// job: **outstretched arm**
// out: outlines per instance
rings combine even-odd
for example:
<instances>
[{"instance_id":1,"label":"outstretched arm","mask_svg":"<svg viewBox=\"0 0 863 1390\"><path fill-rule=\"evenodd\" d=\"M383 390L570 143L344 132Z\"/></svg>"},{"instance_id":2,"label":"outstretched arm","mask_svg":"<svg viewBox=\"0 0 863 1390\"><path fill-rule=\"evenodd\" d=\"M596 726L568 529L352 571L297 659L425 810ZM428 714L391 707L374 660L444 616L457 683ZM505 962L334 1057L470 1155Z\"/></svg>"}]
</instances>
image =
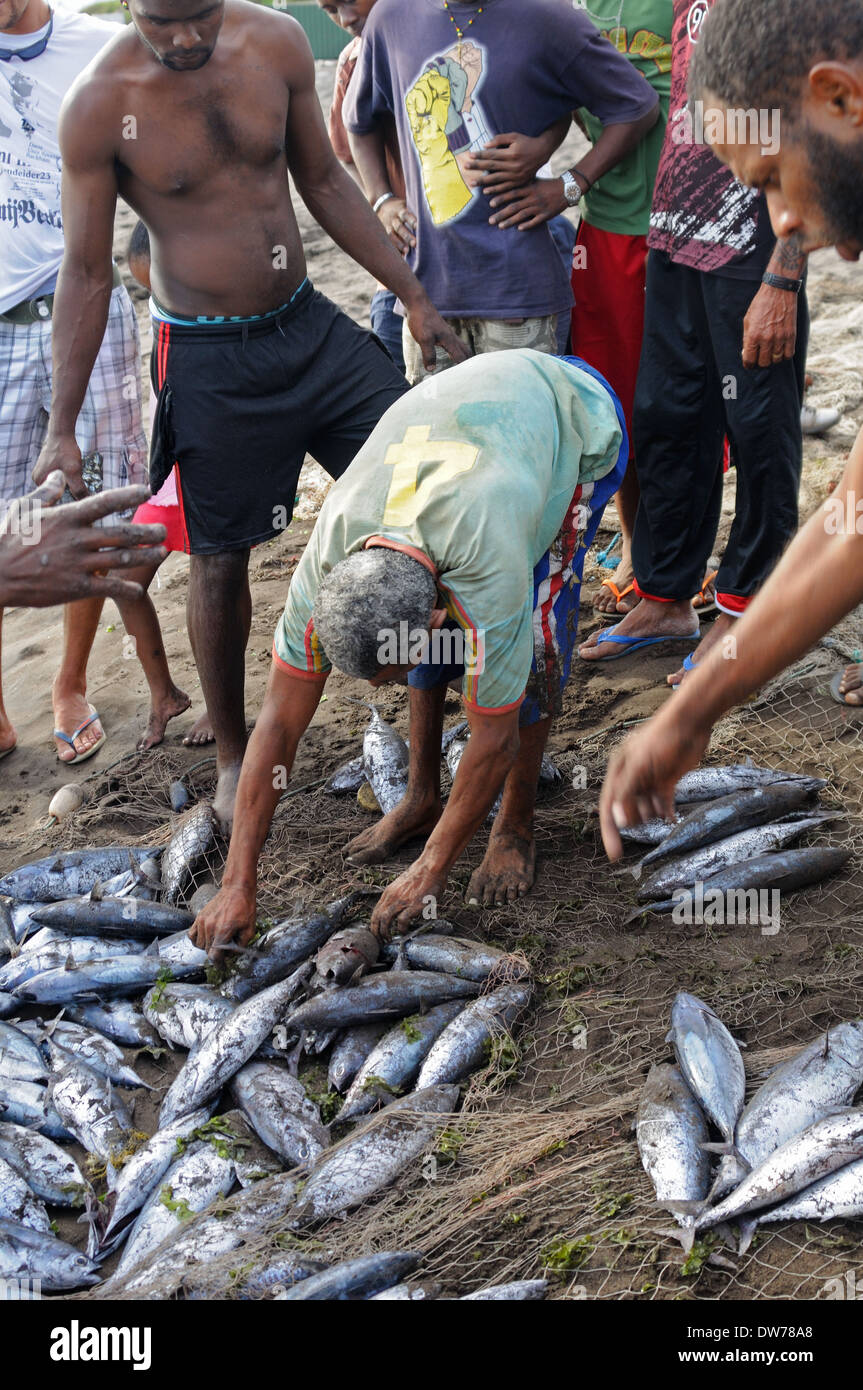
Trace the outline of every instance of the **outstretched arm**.
<instances>
[{"instance_id":1,"label":"outstretched arm","mask_svg":"<svg viewBox=\"0 0 863 1390\"><path fill-rule=\"evenodd\" d=\"M117 188L111 123L90 84L73 87L61 111L58 134L62 160L62 213L65 240L64 255L54 297L52 335L53 373L52 405L45 441L32 475L40 484L54 468L63 471L74 497L87 496L81 473L81 456L75 438L75 425L106 327L112 286L112 247Z\"/></svg>"},{"instance_id":2,"label":"outstretched arm","mask_svg":"<svg viewBox=\"0 0 863 1390\"><path fill-rule=\"evenodd\" d=\"M619 858L623 850L617 826L638 823L656 815L672 815L674 787L684 772L698 764L706 749L714 723L727 711L807 651L824 634L863 599L863 519L857 509L863 492L863 432L858 436L840 485L798 534L762 590L735 625L730 652L719 643L682 684L679 690L643 728L628 737L612 756L600 801L600 820L604 844L611 859Z\"/></svg>"},{"instance_id":3,"label":"outstretched arm","mask_svg":"<svg viewBox=\"0 0 863 1390\"><path fill-rule=\"evenodd\" d=\"M317 221L349 255L397 295L406 308L409 329L422 350L426 370L435 370L435 345L437 341L456 363L469 356L462 344L434 308L415 276L390 242L385 231L355 183L339 163L327 137L323 117L315 89L314 61L307 43L299 46L292 72L289 113L286 132L289 168L304 202Z\"/></svg>"},{"instance_id":4,"label":"outstretched arm","mask_svg":"<svg viewBox=\"0 0 863 1390\"><path fill-rule=\"evenodd\" d=\"M238 786L232 836L220 892L204 908L189 931L194 942L218 960L222 946L237 936L243 945L255 934L256 918L257 864L277 805L294 762L299 741L311 721L323 694L324 679L303 679L292 674L273 661L264 702L247 747Z\"/></svg>"}]
</instances>

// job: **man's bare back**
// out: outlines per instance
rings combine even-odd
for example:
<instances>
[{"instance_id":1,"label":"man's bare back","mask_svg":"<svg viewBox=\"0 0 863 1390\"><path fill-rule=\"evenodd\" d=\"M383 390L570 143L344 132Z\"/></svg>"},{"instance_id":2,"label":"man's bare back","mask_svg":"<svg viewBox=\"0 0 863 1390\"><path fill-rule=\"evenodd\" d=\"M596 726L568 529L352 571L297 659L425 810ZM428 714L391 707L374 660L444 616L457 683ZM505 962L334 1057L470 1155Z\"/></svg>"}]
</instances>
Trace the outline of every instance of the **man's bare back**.
<instances>
[{"instance_id":1,"label":"man's bare back","mask_svg":"<svg viewBox=\"0 0 863 1390\"><path fill-rule=\"evenodd\" d=\"M131 25L108 46L77 83L64 109L62 129L64 143L99 140L114 162L118 191L150 229L153 292L160 305L182 316L254 315L286 302L305 276L305 260L290 195L287 164L300 182L308 161L290 140L291 125L321 120L316 95L303 59L304 38L297 22L244 0L226 0L221 30L207 14L205 0L188 7L203 16L196 25L204 44L216 43L201 67L182 69L164 65ZM164 43L166 26L156 26L154 41ZM136 6L136 17L149 6Z\"/></svg>"}]
</instances>

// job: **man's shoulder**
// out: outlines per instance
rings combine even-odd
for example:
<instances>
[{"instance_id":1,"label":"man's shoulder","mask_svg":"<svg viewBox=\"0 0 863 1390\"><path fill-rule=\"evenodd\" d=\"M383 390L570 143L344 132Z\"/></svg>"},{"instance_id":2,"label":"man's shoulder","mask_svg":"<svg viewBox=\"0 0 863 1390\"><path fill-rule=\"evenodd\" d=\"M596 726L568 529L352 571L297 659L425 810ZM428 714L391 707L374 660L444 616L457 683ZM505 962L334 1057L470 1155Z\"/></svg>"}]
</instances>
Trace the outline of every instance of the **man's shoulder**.
<instances>
[{"instance_id":1,"label":"man's shoulder","mask_svg":"<svg viewBox=\"0 0 863 1390\"><path fill-rule=\"evenodd\" d=\"M285 11L249 0L225 0L225 23L243 36L255 39L264 38L267 43L275 42L290 46L308 47L308 41L302 25Z\"/></svg>"},{"instance_id":2,"label":"man's shoulder","mask_svg":"<svg viewBox=\"0 0 863 1390\"><path fill-rule=\"evenodd\" d=\"M89 53L92 58L125 31L126 26L101 19L95 16L60 8L54 12L54 24L53 41L58 45L77 48L83 54Z\"/></svg>"}]
</instances>

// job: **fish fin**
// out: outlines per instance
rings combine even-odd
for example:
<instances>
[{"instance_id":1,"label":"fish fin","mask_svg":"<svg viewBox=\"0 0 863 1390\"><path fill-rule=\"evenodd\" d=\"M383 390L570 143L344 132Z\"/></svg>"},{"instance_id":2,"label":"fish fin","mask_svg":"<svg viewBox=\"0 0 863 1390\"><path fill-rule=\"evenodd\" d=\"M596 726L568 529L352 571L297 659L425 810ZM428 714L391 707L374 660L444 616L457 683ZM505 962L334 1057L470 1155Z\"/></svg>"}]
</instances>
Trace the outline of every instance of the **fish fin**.
<instances>
[{"instance_id":1,"label":"fish fin","mask_svg":"<svg viewBox=\"0 0 863 1390\"><path fill-rule=\"evenodd\" d=\"M747 1253L750 1246L758 1225L758 1219L750 1219L742 1218L738 1224L738 1235L739 1239L738 1248L738 1254L742 1256Z\"/></svg>"},{"instance_id":2,"label":"fish fin","mask_svg":"<svg viewBox=\"0 0 863 1390\"><path fill-rule=\"evenodd\" d=\"M663 1040L666 1043L673 1043L675 1039L676 1034L674 1028L668 1029L668 1031Z\"/></svg>"},{"instance_id":3,"label":"fish fin","mask_svg":"<svg viewBox=\"0 0 863 1390\"><path fill-rule=\"evenodd\" d=\"M751 1171L751 1165L733 1142L703 1142L698 1146L705 1152L722 1156L733 1156L744 1166L747 1172Z\"/></svg>"},{"instance_id":4,"label":"fish fin","mask_svg":"<svg viewBox=\"0 0 863 1390\"><path fill-rule=\"evenodd\" d=\"M669 1200L659 1201L658 1205L662 1208L669 1211L674 1215L690 1215L695 1216L700 1215L707 1205L706 1201L702 1199L694 1200Z\"/></svg>"}]
</instances>

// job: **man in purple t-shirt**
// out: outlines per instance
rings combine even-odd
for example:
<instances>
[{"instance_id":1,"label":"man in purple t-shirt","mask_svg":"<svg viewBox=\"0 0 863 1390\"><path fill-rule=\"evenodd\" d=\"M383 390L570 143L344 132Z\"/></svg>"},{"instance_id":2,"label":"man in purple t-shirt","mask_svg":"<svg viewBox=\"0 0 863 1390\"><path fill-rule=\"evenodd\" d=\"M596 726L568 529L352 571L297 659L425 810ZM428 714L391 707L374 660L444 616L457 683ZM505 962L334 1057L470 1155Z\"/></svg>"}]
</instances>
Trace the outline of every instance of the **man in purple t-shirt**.
<instances>
[{"instance_id":1,"label":"man in purple t-shirt","mask_svg":"<svg viewBox=\"0 0 863 1390\"><path fill-rule=\"evenodd\" d=\"M741 185L704 140L704 108L687 106L687 70L712 0L674 0L670 113L655 185L649 232L644 335L633 413L633 429L641 496L633 538L633 559L639 603L615 626L593 635L579 651L584 660L609 660L671 639L697 646L668 680L675 688L713 646L725 640L797 529L797 497L802 461L801 413L809 319L803 282L806 259L792 239L775 240L764 195ZM719 616L702 639L690 596L698 593L715 539L723 491L723 441L727 437L737 474L737 509L714 585ZM778 143L778 125L767 111L755 114L762 144Z\"/></svg>"},{"instance_id":2,"label":"man in purple t-shirt","mask_svg":"<svg viewBox=\"0 0 863 1390\"><path fill-rule=\"evenodd\" d=\"M569 277L545 223L519 229L506 214L489 213L494 202L483 196L483 181L503 169L507 154L504 137L515 130L535 138L579 107L586 107L604 123L603 135L576 168L557 179L560 212L577 204L586 189L637 144L658 117L658 99L649 84L568 0L488 0L445 4L443 0L378 0L364 28L363 46L343 110L354 158L372 205L398 211L396 234L408 241L410 266L466 346L474 352L526 346L555 352L555 316L568 313L572 300ZM382 128L387 117L395 118L407 189L406 209L396 204L386 173ZM405 359L409 380L419 380L424 369L408 333L404 334ZM445 354L439 354L439 366L451 364Z\"/></svg>"}]
</instances>

